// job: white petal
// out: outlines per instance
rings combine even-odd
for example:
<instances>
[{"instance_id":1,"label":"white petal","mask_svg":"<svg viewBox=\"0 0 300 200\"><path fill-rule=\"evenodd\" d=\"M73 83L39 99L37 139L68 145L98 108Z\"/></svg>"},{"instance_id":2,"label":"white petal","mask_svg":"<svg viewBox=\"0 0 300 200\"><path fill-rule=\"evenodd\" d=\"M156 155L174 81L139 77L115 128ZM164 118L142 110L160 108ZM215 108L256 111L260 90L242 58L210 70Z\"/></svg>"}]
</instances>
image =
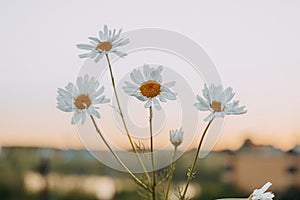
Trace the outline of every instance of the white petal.
<instances>
[{"instance_id":1,"label":"white petal","mask_svg":"<svg viewBox=\"0 0 300 200\"><path fill-rule=\"evenodd\" d=\"M78 77L76 82L79 94L82 94L84 89L83 84L83 77Z\"/></svg>"},{"instance_id":2,"label":"white petal","mask_svg":"<svg viewBox=\"0 0 300 200\"><path fill-rule=\"evenodd\" d=\"M102 42L97 38L93 37L89 37L87 38L97 43L98 43Z\"/></svg>"},{"instance_id":3,"label":"white petal","mask_svg":"<svg viewBox=\"0 0 300 200\"><path fill-rule=\"evenodd\" d=\"M97 112L93 106L90 106L88 110L89 115L93 115L97 117L98 118L100 118L100 115L98 111Z\"/></svg>"},{"instance_id":4,"label":"white petal","mask_svg":"<svg viewBox=\"0 0 300 200\"><path fill-rule=\"evenodd\" d=\"M209 107L206 106L202 104L198 103L194 103L194 105L197 109L201 111L205 111L209 110Z\"/></svg>"},{"instance_id":5,"label":"white petal","mask_svg":"<svg viewBox=\"0 0 300 200\"><path fill-rule=\"evenodd\" d=\"M220 99L222 92L222 86L218 85L220 86L217 86L213 84L210 86L210 92L212 100L220 101Z\"/></svg>"},{"instance_id":6,"label":"white petal","mask_svg":"<svg viewBox=\"0 0 300 200\"><path fill-rule=\"evenodd\" d=\"M161 108L159 101L155 98L153 98L153 102L154 106L157 110L160 110Z\"/></svg>"},{"instance_id":7,"label":"white petal","mask_svg":"<svg viewBox=\"0 0 300 200\"><path fill-rule=\"evenodd\" d=\"M204 87L203 91L202 89L203 95L207 101L207 102L211 103L212 101L211 97L210 92L206 84L205 83Z\"/></svg>"},{"instance_id":8,"label":"white petal","mask_svg":"<svg viewBox=\"0 0 300 200\"><path fill-rule=\"evenodd\" d=\"M165 86L170 88L171 87L175 86L176 82L177 81L173 81L163 84Z\"/></svg>"},{"instance_id":9,"label":"white petal","mask_svg":"<svg viewBox=\"0 0 300 200\"><path fill-rule=\"evenodd\" d=\"M231 101L235 94L235 92L234 94L231 87L229 87L225 89L222 94L220 98L220 102L223 102L221 103L225 105L230 101Z\"/></svg>"},{"instance_id":10,"label":"white petal","mask_svg":"<svg viewBox=\"0 0 300 200\"><path fill-rule=\"evenodd\" d=\"M143 67L143 73L146 80L152 80L152 77L150 75L150 69L148 64L144 64Z\"/></svg>"},{"instance_id":11,"label":"white petal","mask_svg":"<svg viewBox=\"0 0 300 200\"><path fill-rule=\"evenodd\" d=\"M99 54L94 61L96 62L94 63L98 63L102 58L104 54L103 52L101 53L99 53Z\"/></svg>"},{"instance_id":12,"label":"white petal","mask_svg":"<svg viewBox=\"0 0 300 200\"><path fill-rule=\"evenodd\" d=\"M161 94L159 95L158 96L159 100L162 102L166 102L166 100Z\"/></svg>"},{"instance_id":13,"label":"white petal","mask_svg":"<svg viewBox=\"0 0 300 200\"><path fill-rule=\"evenodd\" d=\"M106 39L106 38L101 30L100 32L99 30L99 37L101 41L105 41Z\"/></svg>"},{"instance_id":14,"label":"white petal","mask_svg":"<svg viewBox=\"0 0 300 200\"><path fill-rule=\"evenodd\" d=\"M124 92L130 95L133 95L135 92L136 94L136 92L138 88L137 87L129 86L124 86L122 87L124 91Z\"/></svg>"},{"instance_id":15,"label":"white petal","mask_svg":"<svg viewBox=\"0 0 300 200\"><path fill-rule=\"evenodd\" d=\"M144 106L146 108L150 108L148 107L152 106L152 98L148 99L148 100Z\"/></svg>"},{"instance_id":16,"label":"white petal","mask_svg":"<svg viewBox=\"0 0 300 200\"><path fill-rule=\"evenodd\" d=\"M151 70L150 75L152 78L152 80L155 80L159 82L162 82L162 78L161 73L163 69L162 65L161 67L160 65L155 71L154 68L150 69Z\"/></svg>"},{"instance_id":17,"label":"white petal","mask_svg":"<svg viewBox=\"0 0 300 200\"><path fill-rule=\"evenodd\" d=\"M141 101L145 101L149 99L148 98L139 93L136 93L132 96L134 96Z\"/></svg>"},{"instance_id":18,"label":"white petal","mask_svg":"<svg viewBox=\"0 0 300 200\"><path fill-rule=\"evenodd\" d=\"M208 121L212 120L215 116L213 112L211 112L204 120L204 121Z\"/></svg>"},{"instance_id":19,"label":"white petal","mask_svg":"<svg viewBox=\"0 0 300 200\"><path fill-rule=\"evenodd\" d=\"M138 70L134 69L131 73L130 75L133 82L139 85L143 83L144 81L144 79L140 71L141 70Z\"/></svg>"},{"instance_id":20,"label":"white petal","mask_svg":"<svg viewBox=\"0 0 300 200\"><path fill-rule=\"evenodd\" d=\"M59 88L58 91L58 95L62 96L64 99L72 99L73 97L71 93L63 89Z\"/></svg>"},{"instance_id":21,"label":"white petal","mask_svg":"<svg viewBox=\"0 0 300 200\"><path fill-rule=\"evenodd\" d=\"M204 107L209 108L210 106L209 102L205 101L201 96L197 95L196 98L198 101L200 105L201 103L202 107Z\"/></svg>"},{"instance_id":22,"label":"white petal","mask_svg":"<svg viewBox=\"0 0 300 200\"><path fill-rule=\"evenodd\" d=\"M81 54L80 53L79 58L83 58L90 57L91 53L84 53L86 54Z\"/></svg>"},{"instance_id":23,"label":"white petal","mask_svg":"<svg viewBox=\"0 0 300 200\"><path fill-rule=\"evenodd\" d=\"M108 33L108 28L106 24L104 27L104 35L106 36L105 41L107 39Z\"/></svg>"},{"instance_id":24,"label":"white petal","mask_svg":"<svg viewBox=\"0 0 300 200\"><path fill-rule=\"evenodd\" d=\"M90 58L93 59L96 57L99 52L97 51L92 51L90 54Z\"/></svg>"},{"instance_id":25,"label":"white petal","mask_svg":"<svg viewBox=\"0 0 300 200\"><path fill-rule=\"evenodd\" d=\"M137 89L137 86L127 81L125 81L125 85L126 83L128 87L136 87Z\"/></svg>"},{"instance_id":26,"label":"white petal","mask_svg":"<svg viewBox=\"0 0 300 200\"><path fill-rule=\"evenodd\" d=\"M122 37L120 40L114 42L114 44L116 47L121 46L127 45L128 44L130 40L128 38L124 40Z\"/></svg>"},{"instance_id":27,"label":"white petal","mask_svg":"<svg viewBox=\"0 0 300 200\"><path fill-rule=\"evenodd\" d=\"M176 100L176 94L171 91L171 90L164 88L162 93L160 95L165 98L169 100Z\"/></svg>"},{"instance_id":28,"label":"white petal","mask_svg":"<svg viewBox=\"0 0 300 200\"><path fill-rule=\"evenodd\" d=\"M102 104L110 102L110 99L106 98L104 97L106 96L101 96L101 97L96 99L95 101L94 99L94 104Z\"/></svg>"},{"instance_id":29,"label":"white petal","mask_svg":"<svg viewBox=\"0 0 300 200\"><path fill-rule=\"evenodd\" d=\"M96 91L95 96L97 97L101 95L104 91L105 89L103 85L101 88Z\"/></svg>"},{"instance_id":30,"label":"white petal","mask_svg":"<svg viewBox=\"0 0 300 200\"><path fill-rule=\"evenodd\" d=\"M86 119L86 112L82 111L84 112L81 112L81 117L82 119L81 124L84 124Z\"/></svg>"},{"instance_id":31,"label":"white petal","mask_svg":"<svg viewBox=\"0 0 300 200\"><path fill-rule=\"evenodd\" d=\"M120 29L116 35L111 38L113 40L117 40L119 38L122 31L122 29Z\"/></svg>"},{"instance_id":32,"label":"white petal","mask_svg":"<svg viewBox=\"0 0 300 200\"><path fill-rule=\"evenodd\" d=\"M92 45L86 44L77 44L79 45L75 45L80 49L87 50L92 50L96 48Z\"/></svg>"},{"instance_id":33,"label":"white petal","mask_svg":"<svg viewBox=\"0 0 300 200\"><path fill-rule=\"evenodd\" d=\"M114 53L118 56L122 58L126 56L127 56L127 54L123 52L115 50L116 51L111 51Z\"/></svg>"},{"instance_id":34,"label":"white petal","mask_svg":"<svg viewBox=\"0 0 300 200\"><path fill-rule=\"evenodd\" d=\"M81 115L79 111L76 111L73 116L71 122L73 124L74 124L78 123L79 119L80 121Z\"/></svg>"}]
</instances>

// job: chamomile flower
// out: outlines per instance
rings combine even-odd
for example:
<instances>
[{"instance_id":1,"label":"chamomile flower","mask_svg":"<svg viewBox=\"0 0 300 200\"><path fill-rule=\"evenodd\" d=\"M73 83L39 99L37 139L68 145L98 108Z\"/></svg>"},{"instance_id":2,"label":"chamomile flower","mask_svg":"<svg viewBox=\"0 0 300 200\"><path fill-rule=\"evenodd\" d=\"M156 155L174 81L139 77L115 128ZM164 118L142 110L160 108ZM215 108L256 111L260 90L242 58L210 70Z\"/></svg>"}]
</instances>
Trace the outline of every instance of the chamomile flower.
<instances>
[{"instance_id":1,"label":"chamomile flower","mask_svg":"<svg viewBox=\"0 0 300 200\"><path fill-rule=\"evenodd\" d=\"M178 130L171 130L170 133L170 142L176 147L180 145L182 143L183 139L183 133L182 128Z\"/></svg>"},{"instance_id":2,"label":"chamomile flower","mask_svg":"<svg viewBox=\"0 0 300 200\"><path fill-rule=\"evenodd\" d=\"M231 103L229 103L232 99L234 97L235 93L234 94L231 87L226 88L223 92L222 86L216 86L213 84L209 86L209 89L206 84L204 85L203 94L204 98L203 98L198 95L197 94L196 98L198 102L194 104L197 109L201 111L208 111L212 112L203 120L205 121L209 121L214 118L216 117L220 117L222 118L226 115L237 115L246 113L245 106L241 107L239 107L239 101L234 101Z\"/></svg>"},{"instance_id":3,"label":"chamomile flower","mask_svg":"<svg viewBox=\"0 0 300 200\"><path fill-rule=\"evenodd\" d=\"M103 95L101 95L104 91L104 87L99 88L100 84L94 77L90 78L87 74L83 77L78 77L76 82L77 86L76 87L73 83L69 83L64 89L59 88L57 98L57 108L65 112L75 112L70 123L75 124L81 120L81 124L85 123L86 114L96 116L94 117L100 118L100 115L96 109L95 105L107 103L111 101Z\"/></svg>"},{"instance_id":4,"label":"chamomile flower","mask_svg":"<svg viewBox=\"0 0 300 200\"><path fill-rule=\"evenodd\" d=\"M272 184L273 183L267 182L263 187L259 189L255 189L251 195L249 199L252 200L272 200L275 196L274 194L270 192L266 192L268 189Z\"/></svg>"},{"instance_id":5,"label":"chamomile flower","mask_svg":"<svg viewBox=\"0 0 300 200\"><path fill-rule=\"evenodd\" d=\"M162 79L161 73L164 67L160 66L157 69L150 67L146 63L143 67L143 73L138 69L133 70L130 75L133 83L125 81L126 86L123 86L124 91L131 96L135 96L138 99L142 101L146 101L145 108L149 108L153 105L158 110L162 109L161 108L159 101L164 102L168 100L176 100L176 94L170 90L170 86L171 87L175 85L175 81L170 82L163 84Z\"/></svg>"},{"instance_id":6,"label":"chamomile flower","mask_svg":"<svg viewBox=\"0 0 300 200\"><path fill-rule=\"evenodd\" d=\"M88 40L89 38L91 44L79 44L76 46L80 49L90 51L87 53L79 55L80 58L84 58L89 57L95 61L96 63L99 62L104 55L109 53L113 53L117 55L118 56L123 57L127 55L126 53L122 52L117 49L118 47L123 46L129 43L129 39L120 38L120 35L122 31L122 29L120 29L117 33L116 29L110 30L108 29L107 25L105 25L103 31L99 31L99 38L93 37L89 37Z\"/></svg>"}]
</instances>

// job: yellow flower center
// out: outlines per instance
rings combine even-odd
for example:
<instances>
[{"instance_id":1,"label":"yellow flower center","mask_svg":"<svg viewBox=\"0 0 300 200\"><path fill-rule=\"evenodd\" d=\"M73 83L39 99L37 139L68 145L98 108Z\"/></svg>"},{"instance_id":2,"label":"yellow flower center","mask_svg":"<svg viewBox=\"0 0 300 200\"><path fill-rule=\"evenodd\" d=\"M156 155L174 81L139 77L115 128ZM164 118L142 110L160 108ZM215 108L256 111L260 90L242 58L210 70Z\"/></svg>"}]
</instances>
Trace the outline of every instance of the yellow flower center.
<instances>
[{"instance_id":1,"label":"yellow flower center","mask_svg":"<svg viewBox=\"0 0 300 200\"><path fill-rule=\"evenodd\" d=\"M150 98L154 97L160 94L161 90L160 89L161 85L157 82L152 80L148 80L150 81L147 81L143 83L142 84L139 89L140 89L142 95L147 97Z\"/></svg>"},{"instance_id":2,"label":"yellow flower center","mask_svg":"<svg viewBox=\"0 0 300 200\"><path fill-rule=\"evenodd\" d=\"M84 94L81 94L81 95L77 97L74 101L74 103L77 108L83 110L81 109L85 109L88 108L91 104L91 100L88 95Z\"/></svg>"},{"instance_id":3,"label":"yellow flower center","mask_svg":"<svg viewBox=\"0 0 300 200\"><path fill-rule=\"evenodd\" d=\"M112 43L108 41L104 42L100 42L96 47L96 50L100 49L102 51L109 51L112 47Z\"/></svg>"},{"instance_id":4,"label":"yellow flower center","mask_svg":"<svg viewBox=\"0 0 300 200\"><path fill-rule=\"evenodd\" d=\"M221 106L221 102L216 101L212 101L211 105L210 105L212 109L216 112L221 112L222 111Z\"/></svg>"}]
</instances>

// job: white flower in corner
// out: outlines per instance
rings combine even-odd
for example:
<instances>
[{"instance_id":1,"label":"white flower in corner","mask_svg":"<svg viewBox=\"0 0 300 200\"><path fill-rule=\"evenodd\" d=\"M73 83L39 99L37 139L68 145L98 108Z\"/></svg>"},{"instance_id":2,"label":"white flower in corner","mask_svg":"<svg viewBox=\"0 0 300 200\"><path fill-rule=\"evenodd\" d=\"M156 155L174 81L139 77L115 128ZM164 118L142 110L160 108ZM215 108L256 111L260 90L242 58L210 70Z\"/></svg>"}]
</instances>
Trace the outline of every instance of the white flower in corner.
<instances>
[{"instance_id":1,"label":"white flower in corner","mask_svg":"<svg viewBox=\"0 0 300 200\"><path fill-rule=\"evenodd\" d=\"M175 81L170 82L162 84L162 78L161 73L164 67L160 66L157 69L151 68L146 63L143 67L143 73L138 69L133 70L130 75L133 83L125 81L126 86L123 86L124 91L131 96L135 96L138 99L142 101L147 101L144 108L150 108L154 103L154 107L158 110L162 109L159 102L158 99L162 102L166 102L166 100L176 100L176 94L169 89L171 87L175 85Z\"/></svg>"},{"instance_id":2,"label":"white flower in corner","mask_svg":"<svg viewBox=\"0 0 300 200\"><path fill-rule=\"evenodd\" d=\"M223 90L222 86L216 86L213 84L209 86L209 89L205 83L204 87L203 92L204 99L198 95L197 94L196 98L198 102L194 104L197 109L201 111L208 111L212 112L203 120L205 121L209 121L216 117L222 117L222 118L226 115L232 115L232 114L236 115L243 114L247 112L248 111L244 110L245 106L241 107L239 107L239 101L233 101L233 103L228 103L231 101L235 94L233 92L231 87L226 88L223 92Z\"/></svg>"},{"instance_id":3,"label":"white flower in corner","mask_svg":"<svg viewBox=\"0 0 300 200\"><path fill-rule=\"evenodd\" d=\"M180 145L182 143L183 139L183 133L182 128L178 130L171 130L170 133L170 142L176 147Z\"/></svg>"},{"instance_id":4,"label":"white flower in corner","mask_svg":"<svg viewBox=\"0 0 300 200\"><path fill-rule=\"evenodd\" d=\"M268 189L272 184L273 183L267 182L263 187L259 189L255 189L251 195L250 196L249 200L272 200L275 196L274 194L270 192L266 192Z\"/></svg>"},{"instance_id":5,"label":"white flower in corner","mask_svg":"<svg viewBox=\"0 0 300 200\"><path fill-rule=\"evenodd\" d=\"M122 31L122 29L120 29L117 33L115 28L113 31L108 29L107 25L105 25L103 31L99 31L99 39L95 37L89 37L90 41L91 44L79 44L76 46L80 49L87 50L91 52L79 55L80 58L84 58L89 57L95 61L96 63L100 61L103 56L108 53L113 53L117 55L118 56L122 57L126 56L126 53L122 52L117 49L117 47L123 46L129 43L129 39L124 39L119 37Z\"/></svg>"},{"instance_id":6,"label":"white flower in corner","mask_svg":"<svg viewBox=\"0 0 300 200\"><path fill-rule=\"evenodd\" d=\"M100 95L104 92L104 87L99 88L99 83L94 77L90 78L87 74L83 77L77 77L77 88L73 83L69 83L64 89L59 88L57 98L57 108L65 112L75 112L70 123L75 124L81 120L82 125L84 123L86 118L86 114L90 115L94 115L95 117L100 118L100 115L96 109L95 105L111 102L109 101L111 100Z\"/></svg>"}]
</instances>

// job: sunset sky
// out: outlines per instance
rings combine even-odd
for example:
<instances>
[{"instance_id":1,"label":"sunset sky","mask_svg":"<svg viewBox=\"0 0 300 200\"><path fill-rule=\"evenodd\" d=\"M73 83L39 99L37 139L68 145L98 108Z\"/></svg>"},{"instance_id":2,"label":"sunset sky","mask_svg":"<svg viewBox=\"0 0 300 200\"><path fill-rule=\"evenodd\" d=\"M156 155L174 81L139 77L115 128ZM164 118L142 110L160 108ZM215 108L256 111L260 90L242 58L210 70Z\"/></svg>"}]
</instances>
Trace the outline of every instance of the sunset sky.
<instances>
[{"instance_id":1,"label":"sunset sky","mask_svg":"<svg viewBox=\"0 0 300 200\"><path fill-rule=\"evenodd\" d=\"M236 98L240 100L242 105L247 105L248 114L241 116L232 116L226 117L221 137L217 143L216 149L230 148L234 149L239 148L243 140L249 138L258 144L273 145L282 149L287 150L300 143L300 77L300 11L300 1L261 1L257 0L237 1L228 0L224 1L186 1L179 3L172 1L118 1L114 0L110 1L89 0L85 1L60 1L56 0L42 1L33 0L21 1L1 1L0 12L1 31L0 44L0 88L1 92L0 137L0 146L49 146L65 149L82 147L74 126L70 125L71 114L62 112L56 109L56 96L57 88L65 86L69 82L75 80L84 61L78 58L78 54L83 53L74 46L79 43L87 42L87 37L97 35L98 31L107 23L110 27L121 28L126 31L150 27L172 30L182 34L198 43L206 52L215 64L225 87L230 86L236 91Z\"/></svg>"}]
</instances>

